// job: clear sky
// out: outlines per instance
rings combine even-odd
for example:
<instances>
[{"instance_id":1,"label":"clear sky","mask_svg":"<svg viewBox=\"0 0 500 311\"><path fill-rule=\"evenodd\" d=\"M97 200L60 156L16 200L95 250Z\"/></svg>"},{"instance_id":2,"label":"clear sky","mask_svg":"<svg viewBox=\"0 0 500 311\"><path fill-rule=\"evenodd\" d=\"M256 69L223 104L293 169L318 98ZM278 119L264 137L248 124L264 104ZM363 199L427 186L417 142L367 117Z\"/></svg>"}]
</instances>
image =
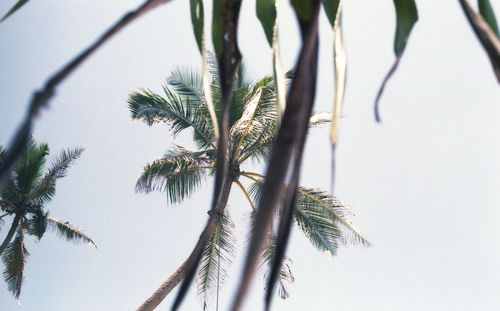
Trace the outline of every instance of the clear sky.
<instances>
[{"instance_id":1,"label":"clear sky","mask_svg":"<svg viewBox=\"0 0 500 311\"><path fill-rule=\"evenodd\" d=\"M317 252L299 231L293 233L288 253L296 280L288 300L275 299L274 310L486 310L497 310L500 303L500 132L500 91L486 56L465 19L457 0L417 1L421 20L415 27L399 69L387 87L381 103L382 124L374 123L372 103L381 79L393 62L392 44L395 19L391 0L345 2L344 24L349 63L345 110L337 156L336 195L354 207L357 224L373 242L372 248L340 248L336 258ZM205 223L212 181L191 199L179 206L169 207L164 194L134 194L134 183L143 166L161 155L173 141L165 126L150 127L130 119L126 101L128 94L140 86L160 91L161 84L172 69L182 64L199 68L200 60L192 35L187 1L173 1L140 19L113 39L61 85L50 107L37 118L34 135L38 140L48 142L54 155L65 147L80 146L87 150L58 186L56 198L47 206L52 216L75 223L95 238L100 249L67 243L50 232L37 244L31 238L27 244L30 254L20 306L0 281L0 311L43 311L134 310L186 259ZM126 11L140 5L140 0L102 1L92 0L78 1L35 0L0 25L0 144L6 145L23 114L33 90L42 86L46 78L81 50ZM239 45L255 79L271 72L271 55L254 14L255 1L243 1ZM330 185L328 127L310 131L301 184L328 189ZM320 66L316 111L332 110L332 33L322 13ZM287 69L295 62L298 46L297 26L285 0L280 29L284 64ZM221 293L221 310L227 309L240 273L245 241L240 240L230 277ZM229 202L239 235L243 236L250 208L236 188ZM244 310L262 310L262 280L257 280ZM201 310L201 303L193 287L183 310ZM6 12L15 0L0 2L0 12ZM157 310L169 310L174 292ZM500 1L491 1L500 16ZM182 136L176 143L187 143ZM5 223L0 237L6 234Z\"/></svg>"}]
</instances>

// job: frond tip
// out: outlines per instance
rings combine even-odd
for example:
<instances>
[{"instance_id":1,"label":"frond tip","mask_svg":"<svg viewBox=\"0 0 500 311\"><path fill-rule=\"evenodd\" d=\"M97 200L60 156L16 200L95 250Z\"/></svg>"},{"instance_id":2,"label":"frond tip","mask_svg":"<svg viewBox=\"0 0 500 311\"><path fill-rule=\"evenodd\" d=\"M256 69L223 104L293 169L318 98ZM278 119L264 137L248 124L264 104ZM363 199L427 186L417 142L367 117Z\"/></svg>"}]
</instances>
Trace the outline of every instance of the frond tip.
<instances>
[{"instance_id":1,"label":"frond tip","mask_svg":"<svg viewBox=\"0 0 500 311\"><path fill-rule=\"evenodd\" d=\"M22 284L25 277L24 270L29 254L25 246L21 233L19 233L13 241L7 247L2 255L2 260L5 266L3 273L4 278L8 285L8 290L13 293L16 298L20 297Z\"/></svg>"},{"instance_id":2,"label":"frond tip","mask_svg":"<svg viewBox=\"0 0 500 311\"><path fill-rule=\"evenodd\" d=\"M65 238L69 241L72 241L76 243L87 243L93 246L97 249L97 245L93 239L87 234L84 231L68 222L64 222L51 217L47 217L47 224L61 236Z\"/></svg>"},{"instance_id":3,"label":"frond tip","mask_svg":"<svg viewBox=\"0 0 500 311\"><path fill-rule=\"evenodd\" d=\"M198 294L203 296L204 304L207 304L207 299L224 281L227 276L227 268L231 263L234 252L235 239L233 231L234 225L228 213L225 212L206 246L204 250L200 269L197 276Z\"/></svg>"},{"instance_id":4,"label":"frond tip","mask_svg":"<svg viewBox=\"0 0 500 311\"><path fill-rule=\"evenodd\" d=\"M346 205L337 199L329 195L327 192L315 189L303 187L299 187L297 195L297 208L295 212L295 218L298 225L310 240L312 244L321 250L328 251L331 255L335 255L339 244L360 244L364 246L370 246L370 242L367 239L353 224L350 218L353 213Z\"/></svg>"}]
</instances>

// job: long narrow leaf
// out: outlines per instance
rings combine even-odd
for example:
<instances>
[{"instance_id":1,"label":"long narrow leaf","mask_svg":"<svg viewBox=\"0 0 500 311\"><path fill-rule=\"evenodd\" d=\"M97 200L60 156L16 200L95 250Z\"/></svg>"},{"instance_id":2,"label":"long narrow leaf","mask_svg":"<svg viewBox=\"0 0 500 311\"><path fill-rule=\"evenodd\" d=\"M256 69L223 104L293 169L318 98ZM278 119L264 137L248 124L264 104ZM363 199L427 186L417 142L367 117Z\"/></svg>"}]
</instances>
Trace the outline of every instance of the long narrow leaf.
<instances>
[{"instance_id":1,"label":"long narrow leaf","mask_svg":"<svg viewBox=\"0 0 500 311\"><path fill-rule=\"evenodd\" d=\"M383 80L382 84L376 96L374 108L376 121L380 123L379 102L384 90L385 86L396 70L398 66L406 46L409 37L414 25L418 20L418 14L416 5L414 0L393 0L396 11L396 31L394 43L394 51L396 58L396 60Z\"/></svg>"},{"instance_id":2,"label":"long narrow leaf","mask_svg":"<svg viewBox=\"0 0 500 311\"><path fill-rule=\"evenodd\" d=\"M500 37L499 29L498 26L494 11L489 0L478 0L478 4L479 12L481 15L498 37Z\"/></svg>"},{"instance_id":3,"label":"long narrow leaf","mask_svg":"<svg viewBox=\"0 0 500 311\"><path fill-rule=\"evenodd\" d=\"M271 217L277 206L279 194L283 184L287 183L286 176L288 169L293 171L293 178L290 182L291 187L297 182L298 176L297 172L299 168L309 120L311 113L315 92L317 51L318 44L317 39L317 22L319 7L319 1L291 1L296 10L301 28L303 43L298 62L296 73L293 80L286 109L267 172L264 188L259 205L255 228L249 248L240 285L232 309L237 311L242 303L255 271L257 259L270 226ZM272 274L276 274L281 265L282 254L278 248L286 246L286 239L281 241L278 235L276 260L273 266ZM284 198L286 203L288 198Z\"/></svg>"},{"instance_id":4,"label":"long narrow leaf","mask_svg":"<svg viewBox=\"0 0 500 311\"><path fill-rule=\"evenodd\" d=\"M14 13L29 1L30 0L20 0L0 19L0 22L2 22Z\"/></svg>"}]
</instances>

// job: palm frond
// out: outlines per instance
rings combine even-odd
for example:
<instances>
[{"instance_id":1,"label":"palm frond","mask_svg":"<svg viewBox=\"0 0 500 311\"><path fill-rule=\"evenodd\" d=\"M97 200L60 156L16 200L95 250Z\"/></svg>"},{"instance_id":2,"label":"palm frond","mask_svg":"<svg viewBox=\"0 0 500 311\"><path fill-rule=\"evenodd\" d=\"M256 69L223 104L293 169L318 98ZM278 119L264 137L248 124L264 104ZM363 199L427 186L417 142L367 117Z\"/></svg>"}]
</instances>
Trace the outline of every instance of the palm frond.
<instances>
[{"instance_id":1,"label":"palm frond","mask_svg":"<svg viewBox=\"0 0 500 311\"><path fill-rule=\"evenodd\" d=\"M290 267L291 261L288 257L284 257L282 262L277 280L277 294L283 299L289 298L289 290L288 288L295 280ZM267 287L267 276L270 271L269 270L271 266L276 247L276 236L273 234L268 234L268 239L264 246L261 257L262 262L260 268L265 269L264 278L266 282L266 289Z\"/></svg>"},{"instance_id":2,"label":"palm frond","mask_svg":"<svg viewBox=\"0 0 500 311\"><path fill-rule=\"evenodd\" d=\"M339 244L360 244L364 246L369 246L370 244L363 234L355 228L350 219L351 212L345 204L323 191L315 189L303 187L299 187L297 195L297 207L295 213L295 219L298 225L313 244L319 249L324 251L328 251L331 255L335 255Z\"/></svg>"},{"instance_id":3,"label":"palm frond","mask_svg":"<svg viewBox=\"0 0 500 311\"><path fill-rule=\"evenodd\" d=\"M2 255L2 260L4 264L5 268L3 272L3 276L8 286L8 290L17 298L19 298L21 291L22 284L25 276L24 273L24 268L27 262L29 254L26 248L23 239L22 232L21 229L15 239L11 242L5 250Z\"/></svg>"},{"instance_id":4,"label":"palm frond","mask_svg":"<svg viewBox=\"0 0 500 311\"><path fill-rule=\"evenodd\" d=\"M231 139L238 141L243 137L240 154L240 163L250 157L255 160L260 161L266 160L270 154L278 129L278 110L276 104L276 95L272 83L272 79L269 77L263 79L256 84L253 91L248 95L254 96L258 89L262 89L262 94L258 103L255 108L251 119L247 117L248 113L248 109L253 107L249 106L246 107L241 119L231 128ZM246 125L248 122L252 122L247 133L242 132L242 125Z\"/></svg>"},{"instance_id":5,"label":"palm frond","mask_svg":"<svg viewBox=\"0 0 500 311\"><path fill-rule=\"evenodd\" d=\"M27 230L29 234L34 236L39 240L41 239L46 231L47 227L47 219L48 213L43 211L40 207L35 207L33 211L29 213L31 216L26 223L27 225Z\"/></svg>"},{"instance_id":6,"label":"palm frond","mask_svg":"<svg viewBox=\"0 0 500 311\"><path fill-rule=\"evenodd\" d=\"M213 296L213 292L222 284L227 276L227 269L231 263L234 253L235 239L233 231L234 225L227 211L221 217L215 231L210 238L203 252L203 255L201 261L201 267L198 273L197 280L198 294L203 296L204 304L207 304L209 296Z\"/></svg>"},{"instance_id":7,"label":"palm frond","mask_svg":"<svg viewBox=\"0 0 500 311\"><path fill-rule=\"evenodd\" d=\"M75 242L76 243L86 243L91 245L97 248L97 245L93 239L87 234L84 231L68 222L64 222L47 216L46 218L48 226L58 233L58 234L66 239L66 240Z\"/></svg>"},{"instance_id":8,"label":"palm frond","mask_svg":"<svg viewBox=\"0 0 500 311\"><path fill-rule=\"evenodd\" d=\"M183 67L179 67L173 71L167 79L167 82L182 99L188 101L192 103L195 102L200 106L203 101L203 97L202 76L196 71Z\"/></svg>"},{"instance_id":9,"label":"palm frond","mask_svg":"<svg viewBox=\"0 0 500 311\"><path fill-rule=\"evenodd\" d=\"M80 157L83 152L84 148L75 148L66 150L65 150L60 154L58 158L51 163L51 167L49 169L37 183L29 196L29 200L38 204L42 204L47 202L51 200L55 194L55 184L57 179L65 177L68 169L74 161Z\"/></svg>"},{"instance_id":10,"label":"palm frond","mask_svg":"<svg viewBox=\"0 0 500 311\"><path fill-rule=\"evenodd\" d=\"M138 92L133 92L130 96L128 102L133 119L141 120L150 125L161 122L168 124L173 132L174 137L184 130L190 128L195 131L195 138L200 146L215 148L215 139L212 126L210 120L200 112L201 106L189 104L189 99L183 100L181 96L172 92L168 86L163 86L165 98L148 90L142 89Z\"/></svg>"},{"instance_id":11,"label":"palm frond","mask_svg":"<svg viewBox=\"0 0 500 311\"><path fill-rule=\"evenodd\" d=\"M14 172L14 184L20 193L31 193L32 188L41 177L43 172L43 170L49 150L48 145L44 143L38 145L32 136L28 141L26 152L21 157Z\"/></svg>"},{"instance_id":12,"label":"palm frond","mask_svg":"<svg viewBox=\"0 0 500 311\"><path fill-rule=\"evenodd\" d=\"M166 192L168 201L172 204L176 204L189 197L192 193L198 189L201 183L206 176L208 170L212 168L213 162L209 155L214 156L214 151L190 151L180 146L175 146L166 153L163 158L155 161L151 164L148 164L144 169L136 184L136 191L141 192L162 191Z\"/></svg>"}]
</instances>

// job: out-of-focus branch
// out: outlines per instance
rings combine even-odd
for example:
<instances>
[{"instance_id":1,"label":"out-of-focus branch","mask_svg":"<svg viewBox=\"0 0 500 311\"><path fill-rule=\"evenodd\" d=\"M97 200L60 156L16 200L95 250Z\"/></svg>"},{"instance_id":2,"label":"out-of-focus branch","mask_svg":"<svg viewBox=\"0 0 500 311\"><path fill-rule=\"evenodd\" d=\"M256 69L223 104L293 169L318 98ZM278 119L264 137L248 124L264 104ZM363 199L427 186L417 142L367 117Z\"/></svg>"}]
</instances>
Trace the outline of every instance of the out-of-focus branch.
<instances>
[{"instance_id":1,"label":"out-of-focus branch","mask_svg":"<svg viewBox=\"0 0 500 311\"><path fill-rule=\"evenodd\" d=\"M31 129L34 117L40 112L41 108L47 107L50 100L55 95L56 87L76 69L96 50L127 25L151 10L162 4L169 2L171 0L148 0L136 9L126 14L110 28L96 41L84 50L71 61L49 78L43 89L36 91L33 96L25 117L12 139L7 158L0 165L0 190L4 188L8 174L17 161L20 155L26 146L27 139L31 133Z\"/></svg>"},{"instance_id":2,"label":"out-of-focus branch","mask_svg":"<svg viewBox=\"0 0 500 311\"><path fill-rule=\"evenodd\" d=\"M499 83L500 83L500 40L495 33L481 15L476 12L466 0L459 0L460 3L464 11L466 16L476 35L486 51L489 57L495 74Z\"/></svg>"}]
</instances>

